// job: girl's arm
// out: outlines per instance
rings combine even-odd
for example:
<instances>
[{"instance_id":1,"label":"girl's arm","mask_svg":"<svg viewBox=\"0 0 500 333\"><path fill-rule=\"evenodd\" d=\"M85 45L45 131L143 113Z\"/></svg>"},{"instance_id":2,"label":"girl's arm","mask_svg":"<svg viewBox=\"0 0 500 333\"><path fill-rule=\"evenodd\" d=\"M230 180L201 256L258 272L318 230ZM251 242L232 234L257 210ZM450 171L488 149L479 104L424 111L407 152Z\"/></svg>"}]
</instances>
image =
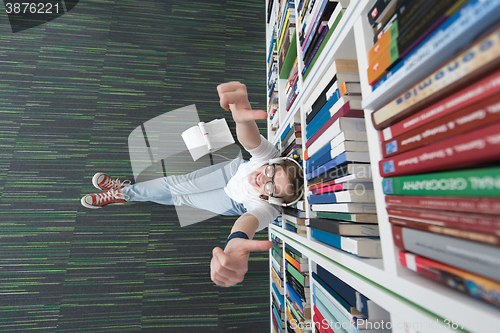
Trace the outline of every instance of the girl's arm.
<instances>
[{"instance_id":1,"label":"girl's arm","mask_svg":"<svg viewBox=\"0 0 500 333\"><path fill-rule=\"evenodd\" d=\"M231 110L233 118L236 123L236 132L238 140L246 150L250 150L259 146L261 142L260 132L255 121L257 119L267 119L267 113L261 110L253 111L248 100L247 90L245 85L239 82L229 82L219 85L217 88L219 94L221 107L226 110Z\"/></svg>"},{"instance_id":2,"label":"girl's arm","mask_svg":"<svg viewBox=\"0 0 500 333\"><path fill-rule=\"evenodd\" d=\"M213 256L211 262L211 280L220 286L229 287L235 285L243 280L245 275L248 270L248 260L251 251L262 251L269 250L273 244L269 241L261 241L253 240L253 237L259 225L258 219L251 214L245 213L237 219L230 233L238 231L243 231L250 239L234 238L230 240L224 250L218 247L213 249Z\"/></svg>"}]
</instances>

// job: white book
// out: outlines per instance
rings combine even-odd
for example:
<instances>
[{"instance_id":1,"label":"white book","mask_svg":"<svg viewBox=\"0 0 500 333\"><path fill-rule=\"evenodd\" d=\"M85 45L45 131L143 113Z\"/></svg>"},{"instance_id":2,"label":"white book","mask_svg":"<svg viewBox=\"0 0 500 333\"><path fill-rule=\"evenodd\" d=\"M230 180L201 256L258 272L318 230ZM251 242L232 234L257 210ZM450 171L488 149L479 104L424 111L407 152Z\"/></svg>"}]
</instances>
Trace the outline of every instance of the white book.
<instances>
[{"instance_id":1,"label":"white book","mask_svg":"<svg viewBox=\"0 0 500 333\"><path fill-rule=\"evenodd\" d=\"M328 25L329 29L331 29L338 16L342 13L342 16L346 9L341 6L337 5L332 14L329 20ZM335 26L334 28L336 28Z\"/></svg>"},{"instance_id":2,"label":"white book","mask_svg":"<svg viewBox=\"0 0 500 333\"><path fill-rule=\"evenodd\" d=\"M341 191L335 192L335 197L338 203L339 202L371 202L375 202L374 194L374 190L343 190L345 191Z\"/></svg>"},{"instance_id":3,"label":"white book","mask_svg":"<svg viewBox=\"0 0 500 333\"><path fill-rule=\"evenodd\" d=\"M311 210L314 211L336 212L347 213L363 213L376 214L376 208L375 204L367 203L332 203L328 204L315 204L311 205Z\"/></svg>"},{"instance_id":4,"label":"white book","mask_svg":"<svg viewBox=\"0 0 500 333\"><path fill-rule=\"evenodd\" d=\"M363 118L356 118L342 117L338 119L328 128L311 144L307 150L307 155L312 156L318 151L331 141L342 132L349 131L366 132L365 119Z\"/></svg>"},{"instance_id":5,"label":"white book","mask_svg":"<svg viewBox=\"0 0 500 333\"><path fill-rule=\"evenodd\" d=\"M225 119L223 118L214 120L208 123L201 122L196 125L191 127L183 132L181 135L194 161L207 154L214 152L235 142Z\"/></svg>"}]
</instances>

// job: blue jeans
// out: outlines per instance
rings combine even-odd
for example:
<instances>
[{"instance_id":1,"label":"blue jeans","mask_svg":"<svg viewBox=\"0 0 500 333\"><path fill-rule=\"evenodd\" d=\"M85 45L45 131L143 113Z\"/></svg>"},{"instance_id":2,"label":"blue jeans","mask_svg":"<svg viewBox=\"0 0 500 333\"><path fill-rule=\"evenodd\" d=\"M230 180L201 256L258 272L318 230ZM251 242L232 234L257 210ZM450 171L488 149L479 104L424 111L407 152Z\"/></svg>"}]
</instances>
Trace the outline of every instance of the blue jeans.
<instances>
[{"instance_id":1,"label":"blue jeans","mask_svg":"<svg viewBox=\"0 0 500 333\"><path fill-rule=\"evenodd\" d=\"M246 162L242 159L236 159L200 169L185 175L174 175L123 187L119 192L129 196L128 202L139 201L149 201L164 205L186 206L206 210L220 215L233 216L239 216L247 212L242 203L235 202L225 193L224 188L227 184L229 180L236 172L240 164Z\"/></svg>"}]
</instances>

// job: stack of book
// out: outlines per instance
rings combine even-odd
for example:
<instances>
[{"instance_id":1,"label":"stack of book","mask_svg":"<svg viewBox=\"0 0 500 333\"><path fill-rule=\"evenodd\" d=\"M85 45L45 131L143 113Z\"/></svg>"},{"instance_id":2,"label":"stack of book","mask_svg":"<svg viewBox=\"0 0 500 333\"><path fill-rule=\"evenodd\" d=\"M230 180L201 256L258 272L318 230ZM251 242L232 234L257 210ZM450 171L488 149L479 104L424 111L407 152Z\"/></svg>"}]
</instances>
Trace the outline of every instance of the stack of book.
<instances>
[{"instance_id":1,"label":"stack of book","mask_svg":"<svg viewBox=\"0 0 500 333\"><path fill-rule=\"evenodd\" d=\"M461 291L500 307L500 197L500 59L500 27L496 26L500 18L498 10L492 12L484 7L495 5L499 7L498 3L471 0L462 5L468 7L451 16L448 20L458 20L461 14L476 13L468 22L479 22L487 27L477 39L478 31L471 29L456 37L461 40L475 40L386 105L373 112L372 119L375 128L379 130L383 157L379 164L387 206L387 210L392 228L395 245L404 250L399 253L401 264ZM416 48L429 47L425 43Z\"/></svg>"},{"instance_id":2,"label":"stack of book","mask_svg":"<svg viewBox=\"0 0 500 333\"><path fill-rule=\"evenodd\" d=\"M385 310L343 281L316 263L312 263L313 271L311 275L313 302L313 309L314 313L313 318L316 328L320 333L341 332L355 333L372 332L391 332L390 327L386 324L390 322L390 314Z\"/></svg>"},{"instance_id":3,"label":"stack of book","mask_svg":"<svg viewBox=\"0 0 500 333\"><path fill-rule=\"evenodd\" d=\"M285 332L284 324L285 320L285 306L284 293L283 270L283 261L282 257L283 253L283 244L281 239L273 235L272 234L271 239L273 244L271 250L272 265L271 269L272 285L272 313L273 327L276 332Z\"/></svg>"},{"instance_id":4,"label":"stack of book","mask_svg":"<svg viewBox=\"0 0 500 333\"><path fill-rule=\"evenodd\" d=\"M302 72L303 80L307 75L337 26L350 1L348 0L305 0L300 3L298 10L299 14L298 35L301 53L300 55L303 63Z\"/></svg>"},{"instance_id":5,"label":"stack of book","mask_svg":"<svg viewBox=\"0 0 500 333\"><path fill-rule=\"evenodd\" d=\"M291 157L299 161L302 155L302 136L301 127L300 123L296 122L291 122L290 124L286 125L286 127L281 135L281 148L282 156Z\"/></svg>"},{"instance_id":6,"label":"stack of book","mask_svg":"<svg viewBox=\"0 0 500 333\"><path fill-rule=\"evenodd\" d=\"M311 229L311 236L320 241L363 257L381 257L377 220L375 213L374 194L370 168L366 130L361 102L357 61L353 60L336 60L333 65L336 69L336 74L324 89L312 106L306 117L306 149L304 153L306 178L308 183L308 201L317 218L310 219L307 226Z\"/></svg>"},{"instance_id":7,"label":"stack of book","mask_svg":"<svg viewBox=\"0 0 500 333\"><path fill-rule=\"evenodd\" d=\"M285 244L285 261L286 283L286 294L285 301L287 306L286 309L286 315L293 326L300 327L304 327L311 319L310 290L309 273L309 268L308 259L297 250L288 244Z\"/></svg>"},{"instance_id":8,"label":"stack of book","mask_svg":"<svg viewBox=\"0 0 500 333\"><path fill-rule=\"evenodd\" d=\"M283 207L282 219L285 224L286 229L295 233L300 234L305 236L307 234L306 219L306 212L293 207Z\"/></svg>"},{"instance_id":9,"label":"stack of book","mask_svg":"<svg viewBox=\"0 0 500 333\"><path fill-rule=\"evenodd\" d=\"M371 9L368 14L368 19L375 31L375 43L368 53L368 60L369 64L368 73L368 80L371 85L375 84L381 77L385 75L390 68L394 66L407 55L421 42L432 33L447 19L457 12L468 1L464 0L441 0L437 2L430 0L378 0Z\"/></svg>"}]
</instances>

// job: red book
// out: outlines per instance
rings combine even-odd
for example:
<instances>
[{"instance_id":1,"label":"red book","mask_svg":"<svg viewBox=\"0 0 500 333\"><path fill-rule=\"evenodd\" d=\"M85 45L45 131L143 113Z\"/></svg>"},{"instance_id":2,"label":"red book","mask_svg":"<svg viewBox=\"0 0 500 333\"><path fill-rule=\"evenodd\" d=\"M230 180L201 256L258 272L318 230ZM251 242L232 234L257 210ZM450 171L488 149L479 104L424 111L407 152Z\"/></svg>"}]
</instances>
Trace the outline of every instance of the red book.
<instances>
[{"instance_id":1,"label":"red book","mask_svg":"<svg viewBox=\"0 0 500 333\"><path fill-rule=\"evenodd\" d=\"M500 158L500 123L495 124L455 137L450 138L436 143L409 151L380 161L379 166L381 177L388 177L415 174L467 166L492 161Z\"/></svg>"},{"instance_id":2,"label":"red book","mask_svg":"<svg viewBox=\"0 0 500 333\"><path fill-rule=\"evenodd\" d=\"M316 328L322 333L334 333L334 332L331 327L332 322L326 319L325 319L316 306L317 305L313 305L314 309L314 314L313 318Z\"/></svg>"},{"instance_id":3,"label":"red book","mask_svg":"<svg viewBox=\"0 0 500 333\"><path fill-rule=\"evenodd\" d=\"M400 263L404 266L410 269L442 283L457 290L477 298L490 303L500 308L500 283L449 265L404 251L399 251L399 257Z\"/></svg>"},{"instance_id":4,"label":"red book","mask_svg":"<svg viewBox=\"0 0 500 333\"><path fill-rule=\"evenodd\" d=\"M469 229L446 226L444 223L433 223L428 221L422 222L421 220L393 217L389 217L389 222L395 225L430 232L447 236L459 238L471 241L483 243L489 245L496 246L500 246L500 236L488 231L482 231L482 232Z\"/></svg>"},{"instance_id":5,"label":"red book","mask_svg":"<svg viewBox=\"0 0 500 333\"><path fill-rule=\"evenodd\" d=\"M500 70L480 80L468 87L459 91L448 97L418 112L418 113L408 117L380 131L380 141L386 141L391 139L406 132L414 129L439 118L468 106L489 97L500 93Z\"/></svg>"},{"instance_id":6,"label":"red book","mask_svg":"<svg viewBox=\"0 0 500 333\"><path fill-rule=\"evenodd\" d=\"M459 213L455 212L440 211L405 208L399 208L387 207L387 212L389 216L404 219L409 219L426 223L437 225L452 227L485 232L489 234L495 234L500 235L500 216L496 215Z\"/></svg>"},{"instance_id":7,"label":"red book","mask_svg":"<svg viewBox=\"0 0 500 333\"><path fill-rule=\"evenodd\" d=\"M421 208L433 210L438 210L487 214L500 214L500 198L487 198L465 197L445 197L423 196L398 196L385 196L386 205L392 207L400 207Z\"/></svg>"},{"instance_id":8,"label":"red book","mask_svg":"<svg viewBox=\"0 0 500 333\"><path fill-rule=\"evenodd\" d=\"M500 121L500 93L491 97L435 120L425 125L404 133L388 141L382 142L382 154L384 158L391 156L439 141L463 133L469 132L478 128Z\"/></svg>"},{"instance_id":9,"label":"red book","mask_svg":"<svg viewBox=\"0 0 500 333\"><path fill-rule=\"evenodd\" d=\"M337 119L341 117L364 118L364 111L362 110L350 109L350 101L348 101L313 135L306 143L306 149L323 134Z\"/></svg>"},{"instance_id":10,"label":"red book","mask_svg":"<svg viewBox=\"0 0 500 333\"><path fill-rule=\"evenodd\" d=\"M308 187L308 188L310 191L321 188L327 186L335 184L335 180L336 179L325 182L316 184L309 186Z\"/></svg>"}]
</instances>

